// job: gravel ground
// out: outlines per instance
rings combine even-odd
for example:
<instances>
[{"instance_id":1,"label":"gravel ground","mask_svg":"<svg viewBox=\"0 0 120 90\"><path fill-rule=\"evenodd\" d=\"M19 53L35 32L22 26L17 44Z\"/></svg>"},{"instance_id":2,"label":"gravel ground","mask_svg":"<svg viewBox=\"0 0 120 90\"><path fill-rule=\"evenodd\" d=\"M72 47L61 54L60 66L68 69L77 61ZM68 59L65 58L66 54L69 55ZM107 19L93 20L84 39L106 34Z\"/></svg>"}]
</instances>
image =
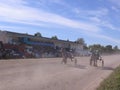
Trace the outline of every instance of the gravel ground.
<instances>
[{"instance_id":1,"label":"gravel ground","mask_svg":"<svg viewBox=\"0 0 120 90\"><path fill-rule=\"evenodd\" d=\"M94 67L89 65L89 61L90 57L77 57L78 62L76 66L73 62L72 63L69 59L67 64L61 64L61 58L55 58L29 59L8 60L0 60L0 90L95 90L98 85L99 87L100 82L104 80L119 64L120 66L120 55L113 55L109 56L103 56L105 62L105 66L103 67L101 67L101 63L100 62L98 63L99 65L98 67Z\"/></svg>"}]
</instances>

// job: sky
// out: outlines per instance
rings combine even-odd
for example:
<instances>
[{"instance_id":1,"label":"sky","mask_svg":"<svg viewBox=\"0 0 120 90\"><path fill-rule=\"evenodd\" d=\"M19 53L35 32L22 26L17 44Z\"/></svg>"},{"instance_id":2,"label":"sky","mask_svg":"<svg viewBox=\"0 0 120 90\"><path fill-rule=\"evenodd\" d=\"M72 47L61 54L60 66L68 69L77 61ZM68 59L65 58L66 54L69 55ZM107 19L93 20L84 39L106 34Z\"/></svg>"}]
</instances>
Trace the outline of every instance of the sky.
<instances>
[{"instance_id":1,"label":"sky","mask_svg":"<svg viewBox=\"0 0 120 90\"><path fill-rule=\"evenodd\" d=\"M117 45L120 49L120 34L119 36L120 30L120 1L118 0L0 0L0 30L13 31L13 32L26 33L33 35L37 32L41 33L43 37L46 37L51 38L51 37L56 35L59 39L66 40L75 41L79 38L83 38L84 40L87 45L98 44L105 45L103 46L109 45L113 45L113 47Z\"/></svg>"}]
</instances>

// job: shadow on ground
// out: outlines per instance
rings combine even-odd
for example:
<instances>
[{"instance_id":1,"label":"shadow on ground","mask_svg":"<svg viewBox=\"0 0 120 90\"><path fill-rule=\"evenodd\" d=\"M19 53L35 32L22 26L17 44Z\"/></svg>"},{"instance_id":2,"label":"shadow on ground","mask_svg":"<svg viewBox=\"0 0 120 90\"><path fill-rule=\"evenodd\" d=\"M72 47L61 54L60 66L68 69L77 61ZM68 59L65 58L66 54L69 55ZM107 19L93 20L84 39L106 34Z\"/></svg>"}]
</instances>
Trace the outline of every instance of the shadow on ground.
<instances>
[{"instance_id":1,"label":"shadow on ground","mask_svg":"<svg viewBox=\"0 0 120 90\"><path fill-rule=\"evenodd\" d=\"M81 69L86 69L86 66L82 65L67 65L70 67Z\"/></svg>"},{"instance_id":2,"label":"shadow on ground","mask_svg":"<svg viewBox=\"0 0 120 90\"><path fill-rule=\"evenodd\" d=\"M110 67L102 67L102 70L114 70L114 68Z\"/></svg>"}]
</instances>

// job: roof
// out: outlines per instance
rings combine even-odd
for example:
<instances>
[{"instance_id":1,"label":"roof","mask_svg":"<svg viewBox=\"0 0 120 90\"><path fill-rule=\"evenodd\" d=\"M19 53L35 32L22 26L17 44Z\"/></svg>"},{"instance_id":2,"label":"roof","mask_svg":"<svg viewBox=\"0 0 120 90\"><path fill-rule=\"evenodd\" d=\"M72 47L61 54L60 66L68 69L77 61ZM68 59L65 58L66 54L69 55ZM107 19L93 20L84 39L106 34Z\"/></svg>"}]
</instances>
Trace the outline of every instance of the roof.
<instances>
[{"instance_id":1,"label":"roof","mask_svg":"<svg viewBox=\"0 0 120 90\"><path fill-rule=\"evenodd\" d=\"M68 43L71 43L76 44L76 43L72 41L61 40L57 39L59 40L55 40L50 38L44 37L40 37L32 35L25 33L20 33L7 31L2 31L5 32L9 35L15 36L18 37L24 37L38 39L45 40L49 41L47 40L54 42Z\"/></svg>"}]
</instances>

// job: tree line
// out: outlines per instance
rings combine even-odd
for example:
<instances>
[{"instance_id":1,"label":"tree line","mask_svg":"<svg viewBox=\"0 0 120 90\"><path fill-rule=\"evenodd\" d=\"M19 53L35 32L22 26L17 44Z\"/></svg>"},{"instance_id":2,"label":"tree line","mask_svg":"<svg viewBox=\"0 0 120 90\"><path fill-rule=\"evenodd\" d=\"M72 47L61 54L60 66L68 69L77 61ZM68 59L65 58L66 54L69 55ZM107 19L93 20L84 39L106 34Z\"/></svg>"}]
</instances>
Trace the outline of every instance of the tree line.
<instances>
[{"instance_id":1,"label":"tree line","mask_svg":"<svg viewBox=\"0 0 120 90\"><path fill-rule=\"evenodd\" d=\"M84 40L83 38L78 38L76 42L83 45L83 48L90 51L94 51L97 50L102 53L104 53L108 54L106 53L111 54L116 53L120 53L120 50L117 45L113 47L112 45L108 45L104 46L100 44L95 44L87 46L87 45Z\"/></svg>"}]
</instances>

